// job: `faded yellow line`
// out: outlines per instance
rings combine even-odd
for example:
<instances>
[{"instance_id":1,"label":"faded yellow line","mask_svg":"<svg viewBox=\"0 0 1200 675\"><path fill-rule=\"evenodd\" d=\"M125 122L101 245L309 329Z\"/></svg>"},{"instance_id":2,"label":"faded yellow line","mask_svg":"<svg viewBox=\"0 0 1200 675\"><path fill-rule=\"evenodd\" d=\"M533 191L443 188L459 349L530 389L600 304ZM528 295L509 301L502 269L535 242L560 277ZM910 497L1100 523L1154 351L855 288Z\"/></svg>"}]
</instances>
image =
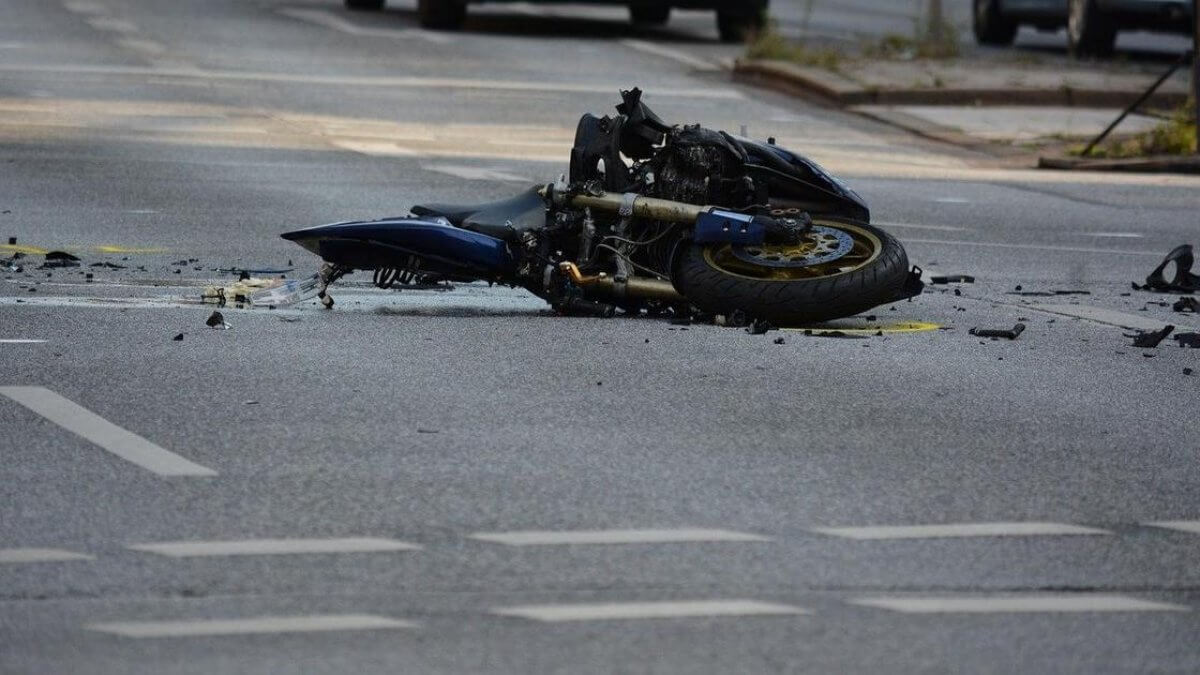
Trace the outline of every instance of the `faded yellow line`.
<instances>
[{"instance_id":1,"label":"faded yellow line","mask_svg":"<svg viewBox=\"0 0 1200 675\"><path fill-rule=\"evenodd\" d=\"M846 325L842 322L835 321L816 326L789 328L785 328L780 330L797 331L830 332L835 331L847 334L866 335L873 335L881 332L885 334L898 334L928 332L938 330L941 326L935 323L919 321L904 321L888 323L881 323L875 326L863 327L857 323Z\"/></svg>"}]
</instances>

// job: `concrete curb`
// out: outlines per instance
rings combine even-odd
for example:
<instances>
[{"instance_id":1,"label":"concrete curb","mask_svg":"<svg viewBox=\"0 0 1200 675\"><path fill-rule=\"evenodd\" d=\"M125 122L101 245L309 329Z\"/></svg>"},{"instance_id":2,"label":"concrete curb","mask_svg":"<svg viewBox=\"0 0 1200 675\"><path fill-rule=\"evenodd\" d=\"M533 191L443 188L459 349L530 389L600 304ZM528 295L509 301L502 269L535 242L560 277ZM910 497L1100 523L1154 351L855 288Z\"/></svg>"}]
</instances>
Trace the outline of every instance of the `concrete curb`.
<instances>
[{"instance_id":1,"label":"concrete curb","mask_svg":"<svg viewBox=\"0 0 1200 675\"><path fill-rule=\"evenodd\" d=\"M864 88L840 75L824 69L780 61L739 59L733 66L734 79L758 84L790 94L816 96L842 106L869 105L1030 105L1123 108L1139 96L1142 91L1059 88L1055 89L986 88L900 89L872 89ZM1149 99L1152 104L1172 107L1185 104L1186 94L1161 91Z\"/></svg>"},{"instance_id":2,"label":"concrete curb","mask_svg":"<svg viewBox=\"0 0 1200 675\"><path fill-rule=\"evenodd\" d=\"M1108 171L1151 173L1171 173L1200 174L1200 156L1158 156L1154 157L1128 159L1103 159L1072 157L1040 157L1037 168L1063 170Z\"/></svg>"}]
</instances>

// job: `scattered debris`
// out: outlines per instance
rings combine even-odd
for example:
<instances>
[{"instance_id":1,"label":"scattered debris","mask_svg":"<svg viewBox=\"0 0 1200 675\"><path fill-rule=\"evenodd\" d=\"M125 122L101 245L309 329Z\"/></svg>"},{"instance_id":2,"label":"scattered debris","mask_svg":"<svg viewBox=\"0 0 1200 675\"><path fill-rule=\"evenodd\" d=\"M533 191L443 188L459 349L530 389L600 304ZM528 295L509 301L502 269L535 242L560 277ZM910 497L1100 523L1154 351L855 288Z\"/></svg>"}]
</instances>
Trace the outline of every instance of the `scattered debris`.
<instances>
[{"instance_id":1,"label":"scattered debris","mask_svg":"<svg viewBox=\"0 0 1200 675\"><path fill-rule=\"evenodd\" d=\"M957 274L955 275L942 275L930 276L929 280L931 284L940 284L938 285L953 283L975 283L975 277L967 275Z\"/></svg>"},{"instance_id":2,"label":"scattered debris","mask_svg":"<svg viewBox=\"0 0 1200 675\"><path fill-rule=\"evenodd\" d=\"M243 275L248 279L250 275L261 274L282 274L294 271L294 268L290 266L290 260L288 267L269 267L247 268L232 267L230 268L218 268L217 271L224 273Z\"/></svg>"},{"instance_id":3,"label":"scattered debris","mask_svg":"<svg viewBox=\"0 0 1200 675\"><path fill-rule=\"evenodd\" d=\"M173 337L173 341L183 341L184 337L184 333L179 333Z\"/></svg>"},{"instance_id":4,"label":"scattered debris","mask_svg":"<svg viewBox=\"0 0 1200 675\"><path fill-rule=\"evenodd\" d=\"M1133 334L1123 334L1127 337L1134 338L1132 346L1140 348L1156 348L1162 340L1166 338L1174 329L1173 325L1168 325L1157 331L1140 332Z\"/></svg>"},{"instance_id":5,"label":"scattered debris","mask_svg":"<svg viewBox=\"0 0 1200 675\"><path fill-rule=\"evenodd\" d=\"M206 321L206 325L214 329L228 330L232 326L224 321L224 317L220 311L214 311L208 318Z\"/></svg>"},{"instance_id":6,"label":"scattered debris","mask_svg":"<svg viewBox=\"0 0 1200 675\"><path fill-rule=\"evenodd\" d=\"M242 404L247 405L258 405L260 401L254 400L247 400Z\"/></svg>"},{"instance_id":7,"label":"scattered debris","mask_svg":"<svg viewBox=\"0 0 1200 675\"><path fill-rule=\"evenodd\" d=\"M867 339L867 336L850 334L838 330L820 331L815 331L810 329L806 329L803 335L810 336L831 338L852 339Z\"/></svg>"},{"instance_id":8,"label":"scattered debris","mask_svg":"<svg viewBox=\"0 0 1200 675\"><path fill-rule=\"evenodd\" d=\"M746 329L747 332L753 335L762 335L776 328L774 325L767 321L764 320L754 319Z\"/></svg>"},{"instance_id":9,"label":"scattered debris","mask_svg":"<svg viewBox=\"0 0 1200 675\"><path fill-rule=\"evenodd\" d=\"M1194 262L1191 244L1183 244L1173 249L1151 273L1146 279L1146 286L1139 286L1135 283L1131 284L1135 290L1146 290L1159 292L1192 293L1200 290L1200 276L1190 273ZM1164 269L1173 264L1175 268L1174 278L1168 281L1164 276Z\"/></svg>"},{"instance_id":10,"label":"scattered debris","mask_svg":"<svg viewBox=\"0 0 1200 675\"><path fill-rule=\"evenodd\" d=\"M439 430L434 429L418 428L416 433L423 434L435 434L439 433Z\"/></svg>"},{"instance_id":11,"label":"scattered debris","mask_svg":"<svg viewBox=\"0 0 1200 675\"><path fill-rule=\"evenodd\" d=\"M50 251L45 254L45 262L38 269L73 267L80 266L79 258L69 253L62 251Z\"/></svg>"},{"instance_id":12,"label":"scattered debris","mask_svg":"<svg viewBox=\"0 0 1200 675\"><path fill-rule=\"evenodd\" d=\"M1157 354L1150 352L1143 352L1142 355L1147 358L1155 358Z\"/></svg>"},{"instance_id":13,"label":"scattered debris","mask_svg":"<svg viewBox=\"0 0 1200 675\"><path fill-rule=\"evenodd\" d=\"M1177 333L1173 339L1178 342L1180 347L1195 348L1200 348L1200 333L1196 333Z\"/></svg>"},{"instance_id":14,"label":"scattered debris","mask_svg":"<svg viewBox=\"0 0 1200 675\"><path fill-rule=\"evenodd\" d=\"M1186 367L1182 369L1183 374L1187 376L1191 376L1194 372L1192 368L1191 368Z\"/></svg>"},{"instance_id":15,"label":"scattered debris","mask_svg":"<svg viewBox=\"0 0 1200 675\"><path fill-rule=\"evenodd\" d=\"M1016 323L1012 329L1005 330L1003 329L984 329L976 327L970 329L969 333L978 337L999 338L1005 338L1011 340L1015 340L1026 328L1025 324L1021 323Z\"/></svg>"},{"instance_id":16,"label":"scattered debris","mask_svg":"<svg viewBox=\"0 0 1200 675\"><path fill-rule=\"evenodd\" d=\"M1193 297L1185 297L1180 299L1172 305L1172 309L1176 312L1184 312L1189 311L1195 313L1200 313L1200 301Z\"/></svg>"},{"instance_id":17,"label":"scattered debris","mask_svg":"<svg viewBox=\"0 0 1200 675\"><path fill-rule=\"evenodd\" d=\"M1091 295L1091 291L1081 290L1054 290L1051 292L1055 295Z\"/></svg>"},{"instance_id":18,"label":"scattered debris","mask_svg":"<svg viewBox=\"0 0 1200 675\"><path fill-rule=\"evenodd\" d=\"M785 344L785 339L782 337L777 337L779 338L775 338L773 342L777 345L781 345Z\"/></svg>"},{"instance_id":19,"label":"scattered debris","mask_svg":"<svg viewBox=\"0 0 1200 675\"><path fill-rule=\"evenodd\" d=\"M102 267L110 269L126 269L128 267L105 261L103 262L99 262L93 263L89 266L94 268L98 267Z\"/></svg>"}]
</instances>

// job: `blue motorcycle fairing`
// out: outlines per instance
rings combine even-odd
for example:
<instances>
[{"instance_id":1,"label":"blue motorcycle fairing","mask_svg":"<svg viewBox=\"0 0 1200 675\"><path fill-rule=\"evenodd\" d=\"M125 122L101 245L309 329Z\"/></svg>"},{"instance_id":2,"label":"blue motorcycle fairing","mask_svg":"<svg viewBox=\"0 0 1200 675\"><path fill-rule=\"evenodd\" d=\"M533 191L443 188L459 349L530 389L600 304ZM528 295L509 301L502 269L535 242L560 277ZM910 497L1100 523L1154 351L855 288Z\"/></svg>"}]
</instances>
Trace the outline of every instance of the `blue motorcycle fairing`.
<instances>
[{"instance_id":1,"label":"blue motorcycle fairing","mask_svg":"<svg viewBox=\"0 0 1200 675\"><path fill-rule=\"evenodd\" d=\"M353 269L405 268L411 255L421 258L421 270L452 275L473 275L482 278L493 278L511 271L514 264L513 257L505 242L487 235L458 228L441 219L410 218L370 221L346 221L296 230L280 235L285 239L295 242L329 262Z\"/></svg>"}]
</instances>

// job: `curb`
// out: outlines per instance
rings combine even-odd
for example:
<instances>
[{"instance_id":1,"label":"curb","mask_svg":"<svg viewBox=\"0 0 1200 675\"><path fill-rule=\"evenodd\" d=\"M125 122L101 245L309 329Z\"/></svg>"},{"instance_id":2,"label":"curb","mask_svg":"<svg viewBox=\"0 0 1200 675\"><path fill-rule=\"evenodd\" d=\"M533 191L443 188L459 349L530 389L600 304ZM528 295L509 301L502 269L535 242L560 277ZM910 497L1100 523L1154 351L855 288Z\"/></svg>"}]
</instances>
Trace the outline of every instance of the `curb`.
<instances>
[{"instance_id":1,"label":"curb","mask_svg":"<svg viewBox=\"0 0 1200 675\"><path fill-rule=\"evenodd\" d=\"M1070 157L1040 157L1037 166L1041 169L1132 172L1147 173L1165 173L1200 174L1200 156L1159 156L1133 159L1097 159Z\"/></svg>"},{"instance_id":2,"label":"curb","mask_svg":"<svg viewBox=\"0 0 1200 675\"><path fill-rule=\"evenodd\" d=\"M794 95L814 95L844 107L858 105L1018 105L1105 107L1123 108L1139 96L1142 91L1126 91L1062 88L1052 89L951 88L941 89L865 89L830 71L781 61L739 59L733 64L734 79L758 84ZM1148 100L1154 104L1173 107L1185 104L1187 97L1185 93L1158 92Z\"/></svg>"}]
</instances>

